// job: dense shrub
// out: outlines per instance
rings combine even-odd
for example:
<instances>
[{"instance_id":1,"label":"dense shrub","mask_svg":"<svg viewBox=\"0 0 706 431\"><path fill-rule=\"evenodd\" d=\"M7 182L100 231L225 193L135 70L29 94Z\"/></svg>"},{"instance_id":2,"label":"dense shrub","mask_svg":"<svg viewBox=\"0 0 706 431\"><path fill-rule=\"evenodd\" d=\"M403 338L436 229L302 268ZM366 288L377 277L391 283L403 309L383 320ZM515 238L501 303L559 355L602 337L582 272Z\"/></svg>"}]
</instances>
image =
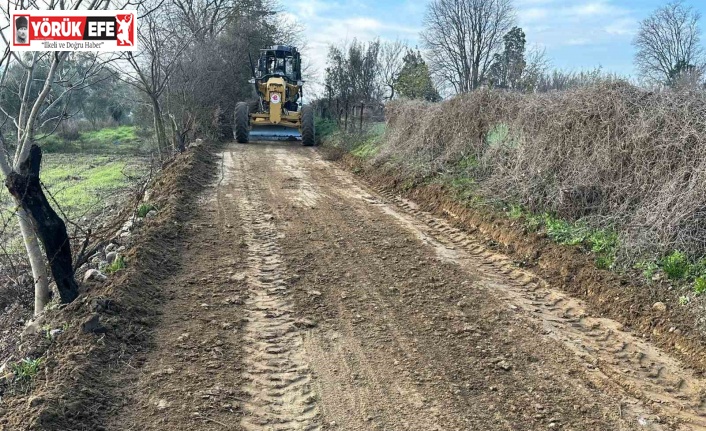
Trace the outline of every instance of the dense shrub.
<instances>
[{"instance_id":1,"label":"dense shrub","mask_svg":"<svg viewBox=\"0 0 706 431\"><path fill-rule=\"evenodd\" d=\"M394 102L387 106L388 126L385 144L374 160L378 164L388 164L410 175L428 177L458 166L460 161L471 159L477 161L464 167L466 175L476 181L477 191L491 201L518 204L535 213L549 212L567 220L581 220L589 225L613 229L619 236L621 244L618 257L622 262L633 262L648 256L658 257L671 250L680 250L692 257L706 256L706 94L702 92L649 92L622 81L566 91L530 95L484 89L437 104L414 101Z\"/></svg>"}]
</instances>

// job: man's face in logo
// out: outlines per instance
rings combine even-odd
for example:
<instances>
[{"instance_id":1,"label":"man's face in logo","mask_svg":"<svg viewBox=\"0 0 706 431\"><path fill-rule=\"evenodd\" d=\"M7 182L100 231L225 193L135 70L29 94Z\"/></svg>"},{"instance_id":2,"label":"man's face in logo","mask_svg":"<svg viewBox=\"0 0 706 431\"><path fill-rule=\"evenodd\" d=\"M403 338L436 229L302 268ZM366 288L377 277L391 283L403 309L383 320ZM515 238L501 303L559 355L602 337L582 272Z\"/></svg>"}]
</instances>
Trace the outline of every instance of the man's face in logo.
<instances>
[{"instance_id":1,"label":"man's face in logo","mask_svg":"<svg viewBox=\"0 0 706 431\"><path fill-rule=\"evenodd\" d=\"M25 27L18 27L17 30L17 35L18 39L25 40L27 39L27 33L28 29L25 25Z\"/></svg>"},{"instance_id":2,"label":"man's face in logo","mask_svg":"<svg viewBox=\"0 0 706 431\"><path fill-rule=\"evenodd\" d=\"M28 36L28 18L24 16L20 16L15 19L15 35L17 42L22 43L26 43Z\"/></svg>"}]
</instances>

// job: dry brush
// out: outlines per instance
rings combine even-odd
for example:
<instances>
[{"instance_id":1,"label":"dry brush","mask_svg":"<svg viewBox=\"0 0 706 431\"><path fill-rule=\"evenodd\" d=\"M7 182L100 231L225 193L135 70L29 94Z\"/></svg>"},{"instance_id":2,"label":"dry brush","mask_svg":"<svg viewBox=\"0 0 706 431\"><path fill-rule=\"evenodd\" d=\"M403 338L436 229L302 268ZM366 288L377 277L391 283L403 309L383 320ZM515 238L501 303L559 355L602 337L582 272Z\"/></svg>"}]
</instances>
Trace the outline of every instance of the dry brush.
<instances>
[{"instance_id":1,"label":"dry brush","mask_svg":"<svg viewBox=\"0 0 706 431\"><path fill-rule=\"evenodd\" d=\"M410 101L399 101L388 105L387 140L374 162L402 168L409 175L426 178L451 170L472 179L480 195L493 202L521 204L532 212L549 212L571 220L582 220L599 227L614 229L621 238L620 258L625 263L661 255L670 250L682 250L695 257L706 255L706 92L649 92L623 82L617 82L566 91L530 95L484 89L460 96L439 104Z\"/></svg>"}]
</instances>

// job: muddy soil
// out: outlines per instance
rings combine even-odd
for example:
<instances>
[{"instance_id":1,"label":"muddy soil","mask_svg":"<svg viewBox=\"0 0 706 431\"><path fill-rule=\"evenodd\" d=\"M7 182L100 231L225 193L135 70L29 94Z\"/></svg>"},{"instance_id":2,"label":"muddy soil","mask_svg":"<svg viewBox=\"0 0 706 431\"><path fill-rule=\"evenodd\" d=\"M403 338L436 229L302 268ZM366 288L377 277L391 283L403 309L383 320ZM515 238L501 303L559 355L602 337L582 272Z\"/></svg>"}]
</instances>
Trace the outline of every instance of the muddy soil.
<instances>
[{"instance_id":1,"label":"muddy soil","mask_svg":"<svg viewBox=\"0 0 706 431\"><path fill-rule=\"evenodd\" d=\"M609 319L586 312L587 306L501 254L487 248L482 241L391 192L376 191L333 163L324 160L317 149L271 143L232 144L219 154L218 175L187 209L188 219L181 226L177 262L156 282L158 317L141 343L148 348L127 350L105 385L113 407L92 414L90 426L72 425L73 429L131 430L546 430L693 430L706 428L705 382L671 356ZM89 378L79 373L76 384Z\"/></svg>"}]
</instances>

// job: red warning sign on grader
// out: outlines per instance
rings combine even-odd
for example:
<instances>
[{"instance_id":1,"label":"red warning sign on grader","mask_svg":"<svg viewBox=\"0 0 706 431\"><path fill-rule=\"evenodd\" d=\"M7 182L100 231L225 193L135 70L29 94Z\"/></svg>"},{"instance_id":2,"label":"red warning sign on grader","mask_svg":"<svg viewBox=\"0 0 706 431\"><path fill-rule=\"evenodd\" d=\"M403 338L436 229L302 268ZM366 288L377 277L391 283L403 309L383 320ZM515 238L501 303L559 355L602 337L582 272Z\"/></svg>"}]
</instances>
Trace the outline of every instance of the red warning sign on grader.
<instances>
[{"instance_id":1,"label":"red warning sign on grader","mask_svg":"<svg viewBox=\"0 0 706 431\"><path fill-rule=\"evenodd\" d=\"M46 11L30 10L26 11L16 10L11 13L12 33L11 49L15 51L132 51L136 50L137 16L136 11L78 11L58 10Z\"/></svg>"}]
</instances>

